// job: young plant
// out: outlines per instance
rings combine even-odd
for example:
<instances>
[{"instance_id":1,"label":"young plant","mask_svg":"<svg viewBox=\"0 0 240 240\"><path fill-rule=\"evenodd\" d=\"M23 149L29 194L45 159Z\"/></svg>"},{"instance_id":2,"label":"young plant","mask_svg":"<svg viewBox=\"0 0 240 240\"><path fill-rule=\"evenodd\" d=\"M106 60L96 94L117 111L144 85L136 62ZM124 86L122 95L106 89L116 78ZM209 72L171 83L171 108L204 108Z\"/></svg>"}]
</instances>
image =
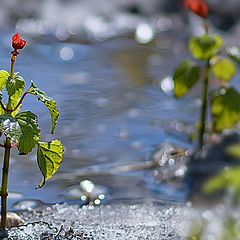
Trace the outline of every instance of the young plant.
<instances>
[{"instance_id":1,"label":"young plant","mask_svg":"<svg viewBox=\"0 0 240 240\"><path fill-rule=\"evenodd\" d=\"M24 93L25 81L18 73L14 73L14 64L19 53L18 50L25 48L26 42L16 33L12 38L12 46L14 50L12 52L10 73L4 70L0 70L0 134L4 136L5 140L0 146L5 149L2 176L2 183L0 191L1 199L1 233L5 235L6 231L7 197L8 193L7 189L10 154L11 148L17 147L20 155L25 155L32 151L36 144L37 146L37 160L39 168L43 175L43 181L35 188L39 188L44 185L46 180L50 178L58 169L62 160L63 152L63 146L59 140L53 140L49 142L40 142L40 130L38 126L38 119L36 115L30 111L20 111L24 98L29 94L35 95L37 99L44 103L50 112L52 121L52 128L51 133L53 133L55 128L59 113L56 107L56 103L53 99L49 97L32 82L30 88ZM8 100L6 104L3 103L3 90L5 89L8 96Z\"/></svg>"},{"instance_id":2,"label":"young plant","mask_svg":"<svg viewBox=\"0 0 240 240\"><path fill-rule=\"evenodd\" d=\"M202 0L185 0L184 5L203 20L204 34L200 36L193 36L189 41L189 50L193 56L193 60L185 60L176 67L173 78L174 82L174 94L176 98L182 98L198 81L202 81L203 87L201 110L198 132L198 148L201 149L204 144L204 136L206 132L206 122L208 109L211 107L211 115L212 119L211 130L213 132L220 132L226 128L232 128L240 119L240 95L234 87L230 86L229 82L237 71L233 60L238 64L240 64L240 50L236 47L223 48L223 44L224 42L221 36L217 34L209 34L208 24L207 20L208 14L208 5ZM218 82L218 88L214 90L210 88L211 77ZM212 99L209 98L211 92Z\"/></svg>"}]
</instances>

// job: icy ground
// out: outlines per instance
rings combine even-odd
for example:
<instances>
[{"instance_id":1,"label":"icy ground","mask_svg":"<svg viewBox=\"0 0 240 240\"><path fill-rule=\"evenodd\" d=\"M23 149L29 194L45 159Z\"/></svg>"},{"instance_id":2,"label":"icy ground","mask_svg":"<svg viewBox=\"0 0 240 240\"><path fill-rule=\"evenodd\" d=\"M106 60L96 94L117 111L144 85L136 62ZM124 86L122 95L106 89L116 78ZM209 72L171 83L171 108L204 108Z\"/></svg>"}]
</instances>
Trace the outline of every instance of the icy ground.
<instances>
[{"instance_id":1,"label":"icy ground","mask_svg":"<svg viewBox=\"0 0 240 240\"><path fill-rule=\"evenodd\" d=\"M34 210L29 212L25 212L20 215L26 220L26 225L19 227L14 227L9 230L9 239L16 240L40 239L44 240L57 239L104 240L113 240L117 239L126 240L177 240L185 239L186 232L183 226L183 217L188 207L171 205L162 205L154 203L129 204L119 203L110 203L112 204L102 205L97 207L89 206L79 207L81 206L70 206L66 204L59 204L49 207L45 207L40 210Z\"/></svg>"}]
</instances>

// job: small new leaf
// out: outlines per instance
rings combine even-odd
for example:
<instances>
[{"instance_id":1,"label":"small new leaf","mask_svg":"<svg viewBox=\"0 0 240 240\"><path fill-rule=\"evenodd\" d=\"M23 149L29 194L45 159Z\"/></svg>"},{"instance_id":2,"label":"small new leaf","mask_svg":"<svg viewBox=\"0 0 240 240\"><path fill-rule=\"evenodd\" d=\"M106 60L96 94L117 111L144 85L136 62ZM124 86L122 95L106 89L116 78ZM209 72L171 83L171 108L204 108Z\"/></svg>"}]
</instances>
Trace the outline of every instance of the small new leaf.
<instances>
[{"instance_id":1,"label":"small new leaf","mask_svg":"<svg viewBox=\"0 0 240 240\"><path fill-rule=\"evenodd\" d=\"M175 70L173 78L174 82L174 94L176 98L179 98L185 95L193 86L197 81L199 78L200 72L200 68L197 66L196 66L191 62L187 60L183 62L175 69Z\"/></svg>"},{"instance_id":2,"label":"small new leaf","mask_svg":"<svg viewBox=\"0 0 240 240\"><path fill-rule=\"evenodd\" d=\"M3 89L5 85L7 77L8 79L9 73L7 71L3 70L1 70L0 73L0 90L4 90Z\"/></svg>"},{"instance_id":3,"label":"small new leaf","mask_svg":"<svg viewBox=\"0 0 240 240\"><path fill-rule=\"evenodd\" d=\"M231 47L227 47L226 50L227 53L229 57L231 57L239 66L240 64L240 51L239 47L233 46Z\"/></svg>"},{"instance_id":4,"label":"small new leaf","mask_svg":"<svg viewBox=\"0 0 240 240\"><path fill-rule=\"evenodd\" d=\"M47 96L47 94L38 88L32 80L30 90L29 88L28 92L34 95L42 102L46 105L50 112L52 120L52 128L51 133L53 133L55 129L56 125L59 115L59 113L56 107L56 102L51 98Z\"/></svg>"},{"instance_id":5,"label":"small new leaf","mask_svg":"<svg viewBox=\"0 0 240 240\"><path fill-rule=\"evenodd\" d=\"M58 140L52 140L54 141L46 142L38 142L37 159L39 168L43 175L43 179L42 182L35 188L41 188L49 178L51 178L53 174L57 171L62 161L63 153L63 147L60 141Z\"/></svg>"},{"instance_id":6,"label":"small new leaf","mask_svg":"<svg viewBox=\"0 0 240 240\"><path fill-rule=\"evenodd\" d=\"M25 82L23 78L20 76L16 75L12 78L9 76L6 81L6 89L8 93L9 97L9 100L7 104L8 109L14 109L15 107L18 103L20 99L22 94L24 91L25 86ZM11 114L14 116L19 112L20 108L19 106L19 108Z\"/></svg>"},{"instance_id":7,"label":"small new leaf","mask_svg":"<svg viewBox=\"0 0 240 240\"><path fill-rule=\"evenodd\" d=\"M24 79L20 76L16 75L16 76L12 78L9 76L6 81L6 87L9 97L14 101L19 100L24 90L25 84L25 83Z\"/></svg>"},{"instance_id":8,"label":"small new leaf","mask_svg":"<svg viewBox=\"0 0 240 240\"><path fill-rule=\"evenodd\" d=\"M192 54L196 59L205 60L209 59L209 58L213 57L216 52L223 44L223 40L221 37L221 36L215 34L213 35L207 35L206 34L196 37L192 37L189 42L189 48Z\"/></svg>"},{"instance_id":9,"label":"small new leaf","mask_svg":"<svg viewBox=\"0 0 240 240\"><path fill-rule=\"evenodd\" d=\"M226 128L232 128L240 119L240 94L232 87L229 88L223 87L218 90L217 94L214 98L212 104L213 125L216 132L217 131L221 131Z\"/></svg>"},{"instance_id":10,"label":"small new leaf","mask_svg":"<svg viewBox=\"0 0 240 240\"><path fill-rule=\"evenodd\" d=\"M217 58L214 62L212 66L211 65L211 69L213 73L216 78L221 80L228 81L231 79L236 72L237 70L234 64L230 59L226 58Z\"/></svg>"}]
</instances>

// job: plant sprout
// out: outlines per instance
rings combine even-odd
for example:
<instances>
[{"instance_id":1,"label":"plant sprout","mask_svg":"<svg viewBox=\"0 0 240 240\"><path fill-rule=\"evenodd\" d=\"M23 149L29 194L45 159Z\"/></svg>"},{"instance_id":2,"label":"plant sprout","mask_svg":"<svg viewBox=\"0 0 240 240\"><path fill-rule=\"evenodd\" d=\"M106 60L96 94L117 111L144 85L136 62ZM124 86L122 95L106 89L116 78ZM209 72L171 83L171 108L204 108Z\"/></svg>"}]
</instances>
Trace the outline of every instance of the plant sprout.
<instances>
[{"instance_id":1,"label":"plant sprout","mask_svg":"<svg viewBox=\"0 0 240 240\"><path fill-rule=\"evenodd\" d=\"M39 188L44 185L46 180L50 178L58 169L62 160L63 152L63 146L59 140L53 140L49 142L40 142L40 130L38 126L38 117L30 111L20 111L24 98L29 94L35 95L37 99L44 103L50 112L52 121L52 128L51 133L53 133L55 129L59 114L54 100L46 95L46 93L39 89L33 81L32 81L29 89L24 93L25 81L18 73L14 73L14 64L19 53L18 50L25 48L26 42L16 33L12 38L12 45L13 49L11 57L11 64L10 73L4 70L0 70L0 134L4 136L5 140L0 146L5 149L2 176L2 183L0 191L1 201L1 234L6 236L6 226L7 202L8 190L7 192L10 152L12 147L17 147L20 155L25 155L32 151L32 150L37 144L37 160L39 168L43 175L43 181L35 188ZM8 96L8 101L4 105L3 98L3 91L4 89Z\"/></svg>"},{"instance_id":2,"label":"plant sprout","mask_svg":"<svg viewBox=\"0 0 240 240\"><path fill-rule=\"evenodd\" d=\"M189 42L189 49L193 57L191 60L185 60L176 67L173 78L174 82L174 94L176 98L182 98L198 81L202 81L203 88L201 110L198 132L198 149L202 149L204 143L204 136L206 132L208 110L211 109L211 117L210 132L220 132L226 128L233 128L240 119L240 95L234 87L230 85L230 81L236 72L237 69L233 61L238 64L240 64L240 50L236 46L225 48L223 46L224 42L221 36L217 34L210 34L207 20L208 14L208 5L202 0L185 0L184 5L203 20L204 34L199 36L193 36ZM213 79L218 83L218 87L213 90L211 83Z\"/></svg>"}]
</instances>

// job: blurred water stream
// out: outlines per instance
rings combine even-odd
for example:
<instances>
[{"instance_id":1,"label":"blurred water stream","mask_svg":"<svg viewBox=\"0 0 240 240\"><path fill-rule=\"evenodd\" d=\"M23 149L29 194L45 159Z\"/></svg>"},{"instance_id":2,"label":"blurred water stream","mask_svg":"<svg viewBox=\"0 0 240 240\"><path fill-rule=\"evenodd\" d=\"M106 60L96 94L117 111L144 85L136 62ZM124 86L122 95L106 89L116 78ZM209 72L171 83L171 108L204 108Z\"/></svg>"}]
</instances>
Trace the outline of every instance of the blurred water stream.
<instances>
[{"instance_id":1,"label":"blurred water stream","mask_svg":"<svg viewBox=\"0 0 240 240\"><path fill-rule=\"evenodd\" d=\"M74 233L86 237L95 237L103 239L135 238L152 239L186 239L191 231L199 237L203 233L203 239L213 239L223 233L227 235L233 228L239 234L239 211L231 206L232 188L224 197L220 195L207 196L204 200L198 190L201 182L227 165L228 158L225 148L232 139L221 142L211 149L205 148L200 157L199 164L188 165L190 174L183 181L183 177L187 170L186 164L185 149L193 149L194 143L189 143L189 135L193 132L195 123L199 118L200 97L202 85L198 84L183 98L176 100L172 94L173 84L171 75L176 65L185 58L191 58L186 47L190 35L202 33L202 23L200 18L186 11L179 0L102 0L100 5L98 0L22 0L20 5L16 0L0 0L0 69L9 70L10 64L11 38L17 30L27 42L27 47L19 54L14 70L24 77L27 89L32 79L40 89L56 100L60 115L54 135L50 135L51 127L51 119L47 108L32 95L26 97L22 110L31 110L39 116L39 123L41 130L41 140L48 141L57 138L61 140L64 146L64 157L60 169L41 189L34 190L43 178L37 166L36 149L28 156L19 156L17 150L13 149L10 162L9 183L8 210L30 210L21 212L27 223L41 219L37 224L28 224L21 228L10 229L10 237L22 239L56 231L61 235ZM209 5L211 30L222 35L227 45L239 45L239 0L230 0L220 4L218 0L205 0ZM238 72L234 77L232 83L236 89L240 89ZM67 204L46 205L39 211L31 210L46 203L63 203ZM190 188L194 192L190 203L188 199ZM2 166L3 151L0 151L0 162ZM94 208L102 202L107 204ZM90 201L90 205L82 206Z\"/></svg>"},{"instance_id":2,"label":"blurred water stream","mask_svg":"<svg viewBox=\"0 0 240 240\"><path fill-rule=\"evenodd\" d=\"M177 133L175 119L180 119L191 123L198 113L196 99L191 95L180 101L176 101L171 94L171 81L166 76L170 73L177 61L179 56L185 53L184 41L178 41L170 34L165 34L158 38L159 47L154 43L142 46L137 44L134 40L121 38L105 42L88 45L55 42L51 43L32 42L19 56L16 63L16 68L26 80L28 86L31 79L57 101L60 114L59 122L54 137L61 139L64 145L65 153L60 172L69 173L81 170L98 169L102 170L121 165L142 163L150 159L151 154L160 143L168 142L186 147L189 146L186 135ZM22 193L10 195L9 200L10 204L23 199L37 199L46 202L57 202L66 201L63 193L68 187L78 184L82 178L68 181L59 179L49 181L44 188L37 190L33 189L41 179L34 154L27 156L18 156L16 151L13 150L9 180L9 191ZM132 199L153 197L169 200L185 200L185 192L167 184L154 183L153 170L143 170L127 173L101 174L97 176L86 176L95 183L107 187L108 191L107 199L128 198ZM24 109L29 109L39 114L39 123L42 130L42 140L48 140L53 138L50 134L50 116L45 106L35 100L33 95L26 99ZM1 45L1 56L0 61L2 69L8 69L8 45L4 49ZM5 33L0 36L3 42L10 37L11 33ZM175 130L173 135L166 131L166 126ZM185 108L184 102L188 102L188 108ZM165 85L161 82L165 77Z\"/></svg>"},{"instance_id":3,"label":"blurred water stream","mask_svg":"<svg viewBox=\"0 0 240 240\"><path fill-rule=\"evenodd\" d=\"M122 165L140 165L150 160L153 153L162 144L167 142L184 147L191 147L187 135L191 131L199 113L199 87L182 99L177 101L172 94L173 83L170 76L177 63L187 55L187 30L177 14L171 17L161 14L161 7L153 0L150 8L145 8L145 1L140 1L138 5L125 1L120 4L107 4L91 8L90 0L79 3L72 1L68 8L59 1L43 1L39 9L33 0L32 5L25 1L18 11L11 5L14 1L4 2L3 8L6 15L2 15L2 25L16 23L16 29L21 32L28 43L17 59L16 68L25 79L29 87L30 79L57 101L60 117L54 136L63 142L65 153L58 177L52 179L41 189L35 191L34 187L42 180L34 153L27 156L18 156L15 149L12 154L9 179L9 209L15 202L36 198L36 202L24 202L32 206L40 200L49 203L62 202L79 203L81 199L69 200L66 196L68 192L86 178L91 180L106 192L106 200L152 198L167 201L184 201L187 193L180 184L159 181L156 177L156 169L149 169L127 172L108 171ZM45 107L32 96L27 96L23 109L33 110L39 117L39 124L42 130L42 140L46 141L54 138L50 134L50 115ZM10 40L14 32L4 27L0 32L0 68L9 70ZM55 16L58 10L63 17L60 23ZM178 164L170 159L167 164L172 165ZM73 177L80 171L83 177ZM84 15L74 10L81 8ZM61 179L63 173L70 178ZM181 175L184 173L181 168L177 174ZM136 42L149 43L142 45ZM27 11L26 15L18 15ZM69 10L72 14L66 14Z\"/></svg>"}]
</instances>

